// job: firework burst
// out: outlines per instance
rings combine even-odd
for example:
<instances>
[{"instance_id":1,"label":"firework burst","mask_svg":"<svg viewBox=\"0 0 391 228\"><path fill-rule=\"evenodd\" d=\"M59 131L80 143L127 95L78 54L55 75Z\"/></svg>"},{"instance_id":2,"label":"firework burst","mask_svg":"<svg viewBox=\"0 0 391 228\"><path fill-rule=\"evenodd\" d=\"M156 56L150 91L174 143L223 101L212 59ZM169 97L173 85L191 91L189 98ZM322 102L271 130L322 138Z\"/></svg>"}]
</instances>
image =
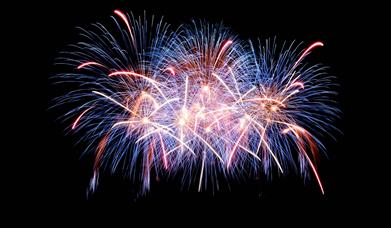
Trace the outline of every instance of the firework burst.
<instances>
[{"instance_id":1,"label":"firework burst","mask_svg":"<svg viewBox=\"0 0 391 228\"><path fill-rule=\"evenodd\" d=\"M71 131L81 136L80 141L88 142L86 152L93 152L95 157L94 172L90 185L91 191L97 188L99 172L103 169L118 170L141 182L142 193L149 190L151 174L162 175L181 173L186 181L196 183L199 191L215 183L218 174L229 176L241 175L245 169L268 174L275 168L281 175L297 166L304 177L313 176L323 194L324 190L315 165L318 155L324 148L318 137L330 130L338 111L332 101L335 94L331 89L334 85L332 78L326 74L324 66L303 64L305 57L316 48L323 46L323 42L316 42L305 48L294 43L278 48L274 42L267 41L265 45L242 41L222 25L213 25L203 22L194 22L171 31L170 26L155 18L135 17L115 9L113 17L117 32L111 33L101 24L94 24L88 29L81 29L82 40L71 47L71 51L63 53L58 62L72 69L55 77L58 83L68 83L72 90L55 100L55 106L73 107L64 117L64 121L69 122Z\"/></svg>"}]
</instances>

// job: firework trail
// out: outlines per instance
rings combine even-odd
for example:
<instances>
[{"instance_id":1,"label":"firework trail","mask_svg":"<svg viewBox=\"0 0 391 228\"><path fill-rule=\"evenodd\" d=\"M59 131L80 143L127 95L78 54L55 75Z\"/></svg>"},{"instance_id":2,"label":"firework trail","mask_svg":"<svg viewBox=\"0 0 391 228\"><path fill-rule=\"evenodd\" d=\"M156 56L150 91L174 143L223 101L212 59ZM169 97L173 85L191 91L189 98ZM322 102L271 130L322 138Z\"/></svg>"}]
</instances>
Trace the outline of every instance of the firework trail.
<instances>
[{"instance_id":1,"label":"firework trail","mask_svg":"<svg viewBox=\"0 0 391 228\"><path fill-rule=\"evenodd\" d=\"M56 76L56 81L73 89L55 100L55 106L71 108L64 116L64 121L69 122L71 131L81 136L80 140L88 143L86 152L95 154L94 172L90 185L90 190L95 190L98 183L99 172L106 168L112 172L119 171L141 182L141 192L149 191L151 174L166 175L181 173L185 182L197 183L199 191L215 184L218 173L227 176L240 175L249 170L268 175L274 170L284 175L288 170L297 170L297 166L304 177L313 176L323 194L324 190L316 166L320 151L324 151L324 147L318 138L333 128L331 123L339 113L333 102L334 94L332 77L327 75L323 66L304 64L305 57L324 44L320 41L303 48L301 44L292 44L279 47L274 42L266 41L265 45L242 41L220 24L215 26L204 22L194 22L189 25L183 25L176 30L171 30L169 25L155 18L137 17L115 10L113 18L117 30L113 34L101 24L94 24L88 29L81 29L81 42L71 46L71 51L63 53L58 62L72 69Z\"/></svg>"}]
</instances>

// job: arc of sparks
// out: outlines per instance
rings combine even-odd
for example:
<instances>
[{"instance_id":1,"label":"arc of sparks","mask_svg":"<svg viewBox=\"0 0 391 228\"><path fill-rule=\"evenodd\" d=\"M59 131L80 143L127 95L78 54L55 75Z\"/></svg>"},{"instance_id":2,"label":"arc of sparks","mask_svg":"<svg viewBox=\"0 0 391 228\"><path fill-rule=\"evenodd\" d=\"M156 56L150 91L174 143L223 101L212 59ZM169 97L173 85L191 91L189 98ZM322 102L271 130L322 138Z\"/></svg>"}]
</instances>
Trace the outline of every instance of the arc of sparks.
<instances>
[{"instance_id":1,"label":"arc of sparks","mask_svg":"<svg viewBox=\"0 0 391 228\"><path fill-rule=\"evenodd\" d=\"M224 161L220 155L218 153L204 138L198 134L192 129L190 127L186 126L193 134L197 137L206 145L208 145L206 146L210 148L210 149L221 162L224 163Z\"/></svg>"},{"instance_id":2,"label":"arc of sparks","mask_svg":"<svg viewBox=\"0 0 391 228\"><path fill-rule=\"evenodd\" d=\"M304 146L299 146L299 149L304 155L310 166L313 172L318 183L318 185L323 195L325 194L322 182L315 166L306 152L303 147ZM285 134L289 132L290 131L292 131L298 140L301 142L302 140L299 133L295 130L297 130L301 133L304 133L305 131L303 128L294 126L288 126L288 128L284 129L283 132Z\"/></svg>"},{"instance_id":3,"label":"arc of sparks","mask_svg":"<svg viewBox=\"0 0 391 228\"><path fill-rule=\"evenodd\" d=\"M216 60L214 64L214 68L215 67L222 54L233 42L232 40L227 40L223 45L218 54Z\"/></svg>"},{"instance_id":4,"label":"arc of sparks","mask_svg":"<svg viewBox=\"0 0 391 228\"><path fill-rule=\"evenodd\" d=\"M86 62L79 65L76 69L80 69L84 68L88 66L94 65L98 66L105 67L105 66L101 64L96 62L90 61L91 62Z\"/></svg>"},{"instance_id":5,"label":"arc of sparks","mask_svg":"<svg viewBox=\"0 0 391 228\"><path fill-rule=\"evenodd\" d=\"M136 73L131 71L115 71L117 72L110 73L108 76L110 77L122 75L134 76L142 78L151 83L159 92L164 98L167 102L167 99L165 95L161 89L160 90L159 84L160 86L162 85L158 82L141 74Z\"/></svg>"},{"instance_id":6,"label":"arc of sparks","mask_svg":"<svg viewBox=\"0 0 391 228\"><path fill-rule=\"evenodd\" d=\"M124 22L126 25L132 40L134 47L136 47L136 45L134 37L131 29L130 24L127 18L127 17L122 11L118 10L114 10L114 13L118 15Z\"/></svg>"},{"instance_id":7,"label":"arc of sparks","mask_svg":"<svg viewBox=\"0 0 391 228\"><path fill-rule=\"evenodd\" d=\"M83 111L76 119L72 125L72 128L70 129L74 130L82 117L83 116L90 110L95 106L91 106L93 107L90 107Z\"/></svg>"},{"instance_id":8,"label":"arc of sparks","mask_svg":"<svg viewBox=\"0 0 391 228\"><path fill-rule=\"evenodd\" d=\"M176 75L175 71L173 67L168 67L167 66L166 71L168 71L172 74L171 75L175 76Z\"/></svg>"},{"instance_id":9,"label":"arc of sparks","mask_svg":"<svg viewBox=\"0 0 391 228\"><path fill-rule=\"evenodd\" d=\"M282 174L283 172L283 170L281 165L276 156L273 152L268 144L264 138L261 138L261 139L266 147L268 151L275 161L278 167L281 172ZM265 128L259 123L255 120L249 116L249 118L248 119L252 121L255 125L259 126L260 128L265 130Z\"/></svg>"},{"instance_id":10,"label":"arc of sparks","mask_svg":"<svg viewBox=\"0 0 391 228\"><path fill-rule=\"evenodd\" d=\"M316 47L319 47L324 46L323 42L317 41L312 44L306 49L305 50L299 58L295 63L293 67L292 68L292 69L296 68L297 65L301 62L304 57L310 53L310 51Z\"/></svg>"},{"instance_id":11,"label":"arc of sparks","mask_svg":"<svg viewBox=\"0 0 391 228\"><path fill-rule=\"evenodd\" d=\"M246 132L248 128L251 123L251 122L247 124L247 125L240 135L233 148L229 154L229 158L227 163L227 167L228 169L231 165L233 158L233 157L238 146L242 138Z\"/></svg>"},{"instance_id":12,"label":"arc of sparks","mask_svg":"<svg viewBox=\"0 0 391 228\"><path fill-rule=\"evenodd\" d=\"M114 103L118 105L131 113L137 116L139 116L138 114L134 112L130 109L114 99L107 95L103 93L96 91L91 91L94 93L104 97L108 99Z\"/></svg>"}]
</instances>

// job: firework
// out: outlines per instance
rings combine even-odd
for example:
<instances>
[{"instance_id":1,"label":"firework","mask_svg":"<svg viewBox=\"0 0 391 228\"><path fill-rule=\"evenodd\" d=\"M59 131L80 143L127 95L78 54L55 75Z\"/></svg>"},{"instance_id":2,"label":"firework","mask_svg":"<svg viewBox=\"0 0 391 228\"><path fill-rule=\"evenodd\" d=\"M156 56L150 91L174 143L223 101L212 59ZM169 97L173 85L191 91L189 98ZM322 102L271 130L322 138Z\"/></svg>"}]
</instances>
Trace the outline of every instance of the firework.
<instances>
[{"instance_id":1,"label":"firework","mask_svg":"<svg viewBox=\"0 0 391 228\"><path fill-rule=\"evenodd\" d=\"M213 25L203 22L196 22L171 30L169 25L160 20L155 22L157 18L137 17L115 10L113 18L116 29L114 34L101 24L94 24L88 29L81 29L82 40L59 58L59 62L72 70L55 77L60 83L67 83L72 90L55 100L56 106L74 107L64 115L64 121L69 122L71 131L79 135L81 141L88 142L86 152L95 155L94 172L90 185L91 190L96 190L100 170L108 169L113 172L119 170L134 179L141 181L141 191L146 192L150 186L151 171L158 175L182 174L184 181L196 182L199 191L215 183L217 174L228 176L242 175L246 171L262 172L267 175L274 170L282 174L298 166L304 177L313 176L323 194L324 190L315 165L321 151L325 149L318 138L332 129L332 122L339 112L332 101L335 94L331 89L334 85L332 78L327 75L323 66L304 64L303 60L316 48L323 46L323 42L316 42L306 48L293 43L279 48L274 42L266 41L265 45L242 41L221 24Z\"/></svg>"}]
</instances>

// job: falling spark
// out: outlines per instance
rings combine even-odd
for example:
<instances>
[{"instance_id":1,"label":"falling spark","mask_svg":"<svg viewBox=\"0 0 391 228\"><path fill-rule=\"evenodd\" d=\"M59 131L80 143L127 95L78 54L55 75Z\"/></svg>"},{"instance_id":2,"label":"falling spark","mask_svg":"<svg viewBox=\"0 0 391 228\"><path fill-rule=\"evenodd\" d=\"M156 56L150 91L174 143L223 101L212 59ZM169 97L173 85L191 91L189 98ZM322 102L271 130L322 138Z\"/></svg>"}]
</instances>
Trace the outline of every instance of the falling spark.
<instances>
[{"instance_id":1,"label":"falling spark","mask_svg":"<svg viewBox=\"0 0 391 228\"><path fill-rule=\"evenodd\" d=\"M83 115L89 111L89 110L93 108L94 107L89 107L91 108L88 108L81 113L76 119L72 125L72 130L74 130L79 122Z\"/></svg>"}]
</instances>

